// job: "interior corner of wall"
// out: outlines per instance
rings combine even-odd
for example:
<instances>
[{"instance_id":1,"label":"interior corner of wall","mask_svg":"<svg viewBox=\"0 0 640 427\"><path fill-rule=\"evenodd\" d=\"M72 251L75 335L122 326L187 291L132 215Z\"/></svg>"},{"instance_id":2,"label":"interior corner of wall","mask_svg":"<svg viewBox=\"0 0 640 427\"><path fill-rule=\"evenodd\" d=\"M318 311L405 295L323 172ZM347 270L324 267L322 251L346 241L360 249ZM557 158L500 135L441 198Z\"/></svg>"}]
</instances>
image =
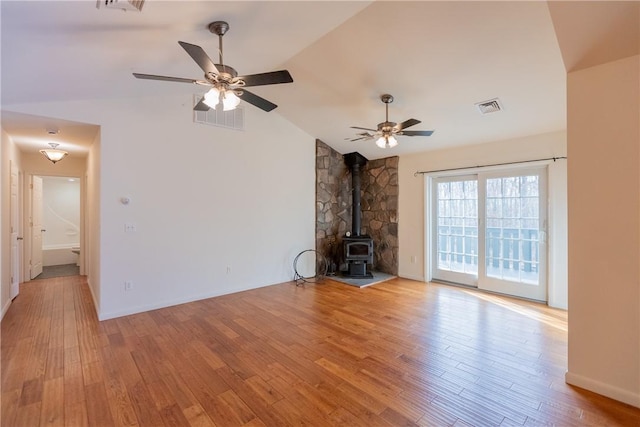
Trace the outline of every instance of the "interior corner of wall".
<instances>
[{"instance_id":1,"label":"interior corner of wall","mask_svg":"<svg viewBox=\"0 0 640 427\"><path fill-rule=\"evenodd\" d=\"M1 322L8 310L12 302L10 298L2 308L2 310L0 314L0 322Z\"/></svg>"},{"instance_id":2,"label":"interior corner of wall","mask_svg":"<svg viewBox=\"0 0 640 427\"><path fill-rule=\"evenodd\" d=\"M96 314L99 320L103 320L101 318L101 312L99 300L96 295L94 289L92 285L89 277L87 277L87 284L91 294L93 302L96 312Z\"/></svg>"},{"instance_id":3,"label":"interior corner of wall","mask_svg":"<svg viewBox=\"0 0 640 427\"><path fill-rule=\"evenodd\" d=\"M618 387L608 384L599 381L582 375L567 371L565 374L565 382L570 385L576 386L616 400L633 406L639 408L640 408L640 390L631 391L622 389Z\"/></svg>"}]
</instances>

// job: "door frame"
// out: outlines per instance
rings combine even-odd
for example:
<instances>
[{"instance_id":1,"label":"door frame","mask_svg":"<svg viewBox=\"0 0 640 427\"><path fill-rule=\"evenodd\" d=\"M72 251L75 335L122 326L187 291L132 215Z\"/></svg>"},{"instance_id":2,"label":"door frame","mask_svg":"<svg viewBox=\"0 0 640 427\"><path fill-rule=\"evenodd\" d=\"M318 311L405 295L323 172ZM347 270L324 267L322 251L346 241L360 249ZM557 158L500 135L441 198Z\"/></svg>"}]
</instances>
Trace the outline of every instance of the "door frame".
<instances>
[{"instance_id":1,"label":"door frame","mask_svg":"<svg viewBox=\"0 0 640 427\"><path fill-rule=\"evenodd\" d=\"M11 241L10 256L10 299L12 300L19 294L19 290L22 277L22 263L23 257L22 249L23 245L22 228L22 183L22 173L18 165L14 160L10 160L10 213L10 237Z\"/></svg>"},{"instance_id":2,"label":"door frame","mask_svg":"<svg viewBox=\"0 0 640 427\"><path fill-rule=\"evenodd\" d=\"M29 234L29 245L28 260L29 272L27 277L32 280L42 273L44 260L43 259L43 234L46 230L41 229L44 225L42 223L44 207L43 203L44 195L44 181L41 175L30 175L29 190L30 195L29 202L30 210L27 218ZM34 209L34 189L36 181L38 179L40 188L40 210L39 214L40 222L37 228L34 220L36 209ZM34 244L34 240L38 238L38 234L34 233L34 229L36 229L40 226L39 239L40 243L39 254L40 261L38 270L36 270L37 274L34 271L33 257L37 247Z\"/></svg>"},{"instance_id":3,"label":"door frame","mask_svg":"<svg viewBox=\"0 0 640 427\"><path fill-rule=\"evenodd\" d=\"M80 275L85 275L87 267L85 254L87 252L85 223L86 207L86 188L87 178L86 174L62 173L58 174L47 172L28 171L24 174L23 181L28 184L24 185L22 193L24 210L20 222L24 231L24 236L22 252L22 276L25 282L30 281L30 266L29 262L31 258L31 229L29 226L29 219L32 214L31 197L32 199L32 190L29 184L33 176L48 177L65 177L77 179L80 184L80 218L79 231L80 235L79 239L81 248L80 254L78 259L79 265Z\"/></svg>"}]
</instances>

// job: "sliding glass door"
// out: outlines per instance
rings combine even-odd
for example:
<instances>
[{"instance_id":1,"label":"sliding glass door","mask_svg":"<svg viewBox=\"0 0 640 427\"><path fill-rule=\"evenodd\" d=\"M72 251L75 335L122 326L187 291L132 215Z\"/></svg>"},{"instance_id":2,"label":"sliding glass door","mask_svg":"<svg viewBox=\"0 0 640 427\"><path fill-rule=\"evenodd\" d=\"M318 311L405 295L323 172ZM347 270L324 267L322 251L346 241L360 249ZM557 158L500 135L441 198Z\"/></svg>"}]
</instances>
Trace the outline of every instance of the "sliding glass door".
<instances>
[{"instance_id":1,"label":"sliding glass door","mask_svg":"<svg viewBox=\"0 0 640 427\"><path fill-rule=\"evenodd\" d=\"M476 286L478 271L478 184L476 176L459 176L436 179L434 183L435 189L434 193L435 199L434 207L436 211L434 238L435 247L433 251L434 257L434 276L441 280L469 285Z\"/></svg>"},{"instance_id":2,"label":"sliding glass door","mask_svg":"<svg viewBox=\"0 0 640 427\"><path fill-rule=\"evenodd\" d=\"M432 215L431 262L433 279L469 285L488 290L542 301L546 301L546 224L546 168L524 170L520 169L497 173L479 173L475 175L440 177L432 180Z\"/></svg>"}]
</instances>

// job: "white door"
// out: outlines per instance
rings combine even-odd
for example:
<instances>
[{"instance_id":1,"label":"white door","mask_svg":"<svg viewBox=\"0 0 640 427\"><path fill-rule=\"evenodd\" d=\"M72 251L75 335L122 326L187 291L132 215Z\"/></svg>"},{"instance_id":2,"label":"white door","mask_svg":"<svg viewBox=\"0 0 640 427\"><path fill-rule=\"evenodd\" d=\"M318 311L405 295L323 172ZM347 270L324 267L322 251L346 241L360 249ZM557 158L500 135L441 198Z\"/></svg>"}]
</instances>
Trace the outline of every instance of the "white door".
<instances>
[{"instance_id":1,"label":"white door","mask_svg":"<svg viewBox=\"0 0 640 427\"><path fill-rule=\"evenodd\" d=\"M19 236L19 228L18 224L19 218L19 186L19 172L17 166L11 161L10 172L11 170L10 183L10 220L11 258L10 262L11 266L10 297L12 299L18 295L19 291L20 273L20 250L19 239L22 240Z\"/></svg>"},{"instance_id":2,"label":"white door","mask_svg":"<svg viewBox=\"0 0 640 427\"><path fill-rule=\"evenodd\" d=\"M43 227L42 223L43 211L43 189L42 178L37 176L32 176L31 191L32 195L31 214L31 247L30 278L33 279L37 276L42 273L43 262L42 247L42 239Z\"/></svg>"},{"instance_id":3,"label":"white door","mask_svg":"<svg viewBox=\"0 0 640 427\"><path fill-rule=\"evenodd\" d=\"M437 178L434 182L433 201L435 223L433 232L435 248L431 251L433 268L432 275L434 279L473 286L477 286L478 264L478 183L476 175Z\"/></svg>"},{"instance_id":4,"label":"white door","mask_svg":"<svg viewBox=\"0 0 640 427\"><path fill-rule=\"evenodd\" d=\"M546 275L547 255L546 234L547 220L546 169L532 169L513 171L497 174L480 174L479 187L483 193L480 197L484 202L484 217L481 221L484 236L483 255L484 262L479 264L479 273L478 288L541 301L547 301L547 284Z\"/></svg>"}]
</instances>

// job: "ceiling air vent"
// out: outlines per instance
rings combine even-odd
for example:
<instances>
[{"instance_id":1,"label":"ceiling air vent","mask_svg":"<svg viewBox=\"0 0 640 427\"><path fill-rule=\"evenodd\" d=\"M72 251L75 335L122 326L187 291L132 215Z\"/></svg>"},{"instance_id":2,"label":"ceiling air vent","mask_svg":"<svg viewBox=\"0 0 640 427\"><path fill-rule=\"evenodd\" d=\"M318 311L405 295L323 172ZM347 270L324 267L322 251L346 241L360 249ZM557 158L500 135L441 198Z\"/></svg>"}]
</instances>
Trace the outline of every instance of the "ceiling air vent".
<instances>
[{"instance_id":1,"label":"ceiling air vent","mask_svg":"<svg viewBox=\"0 0 640 427\"><path fill-rule=\"evenodd\" d=\"M100 9L102 7L112 9L118 9L126 11L141 11L145 0L97 0L96 8Z\"/></svg>"},{"instance_id":2,"label":"ceiling air vent","mask_svg":"<svg viewBox=\"0 0 640 427\"><path fill-rule=\"evenodd\" d=\"M200 111L194 110L194 122L197 123L210 125L232 129L239 130L244 130L244 111L242 107L238 106L234 110L224 111L221 109L210 109L207 111ZM199 102L202 96L194 95L194 106Z\"/></svg>"},{"instance_id":3,"label":"ceiling air vent","mask_svg":"<svg viewBox=\"0 0 640 427\"><path fill-rule=\"evenodd\" d=\"M481 114L487 114L497 112L502 110L503 108L498 98L497 98L486 101L481 102L475 104Z\"/></svg>"}]
</instances>

